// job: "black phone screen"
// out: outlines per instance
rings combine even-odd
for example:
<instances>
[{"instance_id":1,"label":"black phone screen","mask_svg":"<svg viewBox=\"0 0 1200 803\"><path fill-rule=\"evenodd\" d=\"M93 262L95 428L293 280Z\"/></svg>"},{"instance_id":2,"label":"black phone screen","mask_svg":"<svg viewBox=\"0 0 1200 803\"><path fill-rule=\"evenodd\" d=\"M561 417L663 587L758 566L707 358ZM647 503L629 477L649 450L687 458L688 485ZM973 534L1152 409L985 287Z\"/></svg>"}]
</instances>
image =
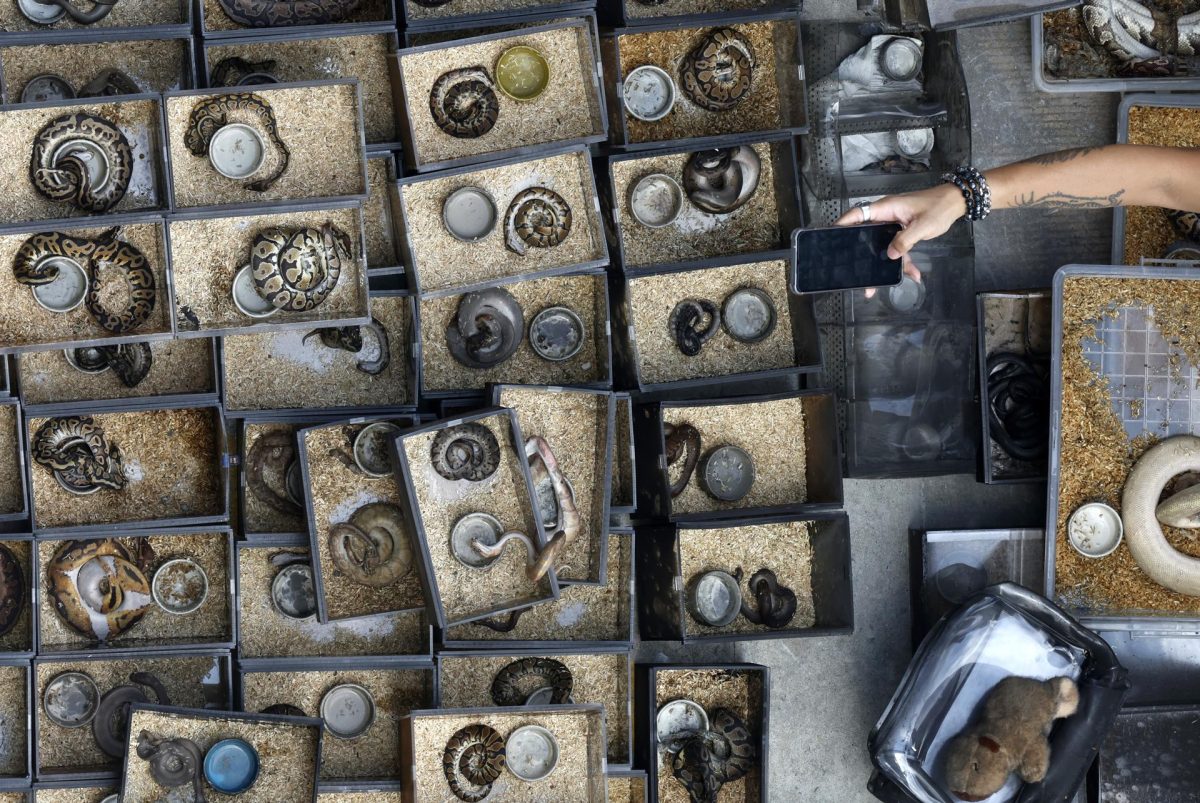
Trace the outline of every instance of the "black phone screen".
<instances>
[{"instance_id":1,"label":"black phone screen","mask_svg":"<svg viewBox=\"0 0 1200 803\"><path fill-rule=\"evenodd\" d=\"M897 285L902 279L902 262L887 257L887 247L901 228L897 223L878 223L844 227L796 230L794 238L795 257L794 288L797 293L806 293Z\"/></svg>"}]
</instances>

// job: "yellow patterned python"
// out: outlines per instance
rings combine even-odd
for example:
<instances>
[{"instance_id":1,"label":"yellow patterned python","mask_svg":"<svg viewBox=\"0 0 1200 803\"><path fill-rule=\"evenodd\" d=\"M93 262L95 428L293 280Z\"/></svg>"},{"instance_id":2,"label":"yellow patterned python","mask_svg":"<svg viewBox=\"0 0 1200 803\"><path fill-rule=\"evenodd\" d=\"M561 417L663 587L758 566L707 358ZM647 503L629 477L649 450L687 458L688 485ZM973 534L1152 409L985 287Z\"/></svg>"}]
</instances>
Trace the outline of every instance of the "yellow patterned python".
<instances>
[{"instance_id":1,"label":"yellow patterned python","mask_svg":"<svg viewBox=\"0 0 1200 803\"><path fill-rule=\"evenodd\" d=\"M79 263L88 273L89 281L85 305L102 328L117 335L134 331L149 319L156 303L156 279L147 259L140 250L119 238L119 227L113 227L94 238L77 237L59 232L44 232L35 234L26 239L18 249L13 265L14 275L19 283L31 286L49 284L59 277L59 267L46 261L53 257L63 257ZM116 312L105 309L101 297L102 280L101 268L115 267L121 271L127 286L128 306Z\"/></svg>"},{"instance_id":2,"label":"yellow patterned python","mask_svg":"<svg viewBox=\"0 0 1200 803\"><path fill-rule=\"evenodd\" d=\"M719 112L731 109L749 94L754 64L754 54L748 42L732 28L718 28L707 34L685 58L682 67L683 88L689 98L698 106L709 111Z\"/></svg>"},{"instance_id":3,"label":"yellow patterned python","mask_svg":"<svg viewBox=\"0 0 1200 803\"><path fill-rule=\"evenodd\" d=\"M247 184L248 189L259 192L267 190L286 170L291 152L279 136L277 122L273 111L268 102L257 94L246 92L223 95L201 101L192 110L184 137L185 146L196 156L206 156L213 136L219 129L232 122L246 123L265 132L271 143L282 155L280 166L270 175Z\"/></svg>"},{"instance_id":4,"label":"yellow patterned python","mask_svg":"<svg viewBox=\"0 0 1200 803\"><path fill-rule=\"evenodd\" d=\"M327 222L319 229L307 227L290 233L278 227L267 228L256 236L251 251L252 276L258 294L278 309L289 311L305 311L314 309L322 303L337 285L341 271L353 257L352 244L349 235Z\"/></svg>"},{"instance_id":5,"label":"yellow patterned python","mask_svg":"<svg viewBox=\"0 0 1200 803\"><path fill-rule=\"evenodd\" d=\"M116 205L124 196L130 182L134 162L129 142L115 125L101 117L84 113L71 113L54 118L43 127L34 138L30 169L30 177L37 191L51 200L70 203L84 212L103 213ZM86 162L73 150L61 151L66 142L85 140L101 150L108 162L108 177L99 188L92 187Z\"/></svg>"}]
</instances>

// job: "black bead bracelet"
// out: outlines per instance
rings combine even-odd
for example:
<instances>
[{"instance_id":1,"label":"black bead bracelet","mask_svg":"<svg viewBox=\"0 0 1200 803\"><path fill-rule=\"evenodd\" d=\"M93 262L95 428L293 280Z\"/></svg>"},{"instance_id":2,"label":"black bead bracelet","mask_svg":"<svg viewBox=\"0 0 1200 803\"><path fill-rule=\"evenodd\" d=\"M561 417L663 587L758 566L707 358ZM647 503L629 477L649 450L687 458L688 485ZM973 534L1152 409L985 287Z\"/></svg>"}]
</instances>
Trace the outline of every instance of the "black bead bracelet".
<instances>
[{"instance_id":1,"label":"black bead bracelet","mask_svg":"<svg viewBox=\"0 0 1200 803\"><path fill-rule=\"evenodd\" d=\"M965 219L972 221L980 221L986 218L991 210L991 194L986 179L975 167L957 167L953 173L945 173L942 178L943 182L953 184L962 192L966 207Z\"/></svg>"}]
</instances>

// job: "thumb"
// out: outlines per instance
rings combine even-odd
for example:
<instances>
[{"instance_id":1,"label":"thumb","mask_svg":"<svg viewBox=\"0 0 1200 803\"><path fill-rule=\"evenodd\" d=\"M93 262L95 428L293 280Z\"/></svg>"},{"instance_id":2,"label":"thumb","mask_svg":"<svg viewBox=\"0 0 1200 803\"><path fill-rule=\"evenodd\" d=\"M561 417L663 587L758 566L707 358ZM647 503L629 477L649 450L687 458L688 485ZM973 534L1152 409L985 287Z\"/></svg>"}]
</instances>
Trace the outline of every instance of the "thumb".
<instances>
[{"instance_id":1,"label":"thumb","mask_svg":"<svg viewBox=\"0 0 1200 803\"><path fill-rule=\"evenodd\" d=\"M900 231L893 239L887 250L887 254L890 259L901 259L909 254L916 245L927 238L919 226L913 225Z\"/></svg>"}]
</instances>

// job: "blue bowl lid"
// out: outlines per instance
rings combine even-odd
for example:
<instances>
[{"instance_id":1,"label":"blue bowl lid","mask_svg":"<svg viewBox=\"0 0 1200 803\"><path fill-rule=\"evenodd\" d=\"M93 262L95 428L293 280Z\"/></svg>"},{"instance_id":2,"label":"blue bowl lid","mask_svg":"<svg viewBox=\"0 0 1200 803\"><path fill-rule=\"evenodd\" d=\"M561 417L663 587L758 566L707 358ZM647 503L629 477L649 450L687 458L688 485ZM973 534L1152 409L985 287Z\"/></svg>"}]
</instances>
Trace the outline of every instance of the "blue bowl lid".
<instances>
[{"instance_id":1,"label":"blue bowl lid","mask_svg":"<svg viewBox=\"0 0 1200 803\"><path fill-rule=\"evenodd\" d=\"M215 790L229 794L235 794L247 790L254 784L259 772L259 758L257 753L249 743L241 739L231 738L217 742L208 750L204 760L204 772L206 780Z\"/></svg>"}]
</instances>

